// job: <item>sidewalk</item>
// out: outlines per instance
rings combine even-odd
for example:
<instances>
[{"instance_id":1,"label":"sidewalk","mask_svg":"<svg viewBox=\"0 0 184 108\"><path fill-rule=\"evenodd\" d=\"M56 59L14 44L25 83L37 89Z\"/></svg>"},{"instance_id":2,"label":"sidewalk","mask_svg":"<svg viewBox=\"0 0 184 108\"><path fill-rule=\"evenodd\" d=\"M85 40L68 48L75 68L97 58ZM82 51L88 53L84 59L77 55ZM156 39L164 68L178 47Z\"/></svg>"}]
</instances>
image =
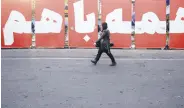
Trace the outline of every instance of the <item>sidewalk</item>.
<instances>
[{"instance_id":1,"label":"sidewalk","mask_svg":"<svg viewBox=\"0 0 184 108\"><path fill-rule=\"evenodd\" d=\"M1 52L2 58L11 58L28 57L32 57L30 58L39 57L50 57L67 58L93 58L97 53L97 49L12 49L8 50L6 49L2 49ZM120 58L133 59L171 59L184 59L184 50L125 50L117 49L113 49L111 50L116 59ZM102 55L102 58L107 58L106 54Z\"/></svg>"}]
</instances>

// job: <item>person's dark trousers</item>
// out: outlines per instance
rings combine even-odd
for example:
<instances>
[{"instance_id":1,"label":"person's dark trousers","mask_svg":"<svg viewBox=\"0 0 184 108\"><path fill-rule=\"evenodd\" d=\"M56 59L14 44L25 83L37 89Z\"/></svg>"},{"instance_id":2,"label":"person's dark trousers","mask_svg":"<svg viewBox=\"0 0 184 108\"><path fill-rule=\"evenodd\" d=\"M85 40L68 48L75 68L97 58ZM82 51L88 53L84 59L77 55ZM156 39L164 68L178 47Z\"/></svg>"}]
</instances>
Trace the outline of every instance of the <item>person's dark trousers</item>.
<instances>
[{"instance_id":1,"label":"person's dark trousers","mask_svg":"<svg viewBox=\"0 0 184 108\"><path fill-rule=\"evenodd\" d=\"M99 49L98 52L98 53L95 59L96 63L98 62L103 52L104 52L108 55L112 62L112 63L116 63L114 58L111 52L107 50L103 50L105 51Z\"/></svg>"}]
</instances>

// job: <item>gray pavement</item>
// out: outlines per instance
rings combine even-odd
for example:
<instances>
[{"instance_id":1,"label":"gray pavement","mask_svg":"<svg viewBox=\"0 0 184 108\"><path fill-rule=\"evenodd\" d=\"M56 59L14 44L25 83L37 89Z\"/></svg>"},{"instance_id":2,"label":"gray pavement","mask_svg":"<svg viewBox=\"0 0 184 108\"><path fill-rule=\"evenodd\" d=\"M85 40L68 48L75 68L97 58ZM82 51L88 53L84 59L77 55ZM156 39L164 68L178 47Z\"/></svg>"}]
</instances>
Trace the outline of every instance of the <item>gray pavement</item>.
<instances>
[{"instance_id":1,"label":"gray pavement","mask_svg":"<svg viewBox=\"0 0 184 108\"><path fill-rule=\"evenodd\" d=\"M1 71L2 87L2 100L1 102L2 108L184 108L184 50L172 50L168 51L160 50L124 50L116 49L112 50L118 64L116 67L109 67L110 61L106 55L104 54L96 66L92 65L90 61L96 54L98 50L92 49L36 49L32 50L28 49L14 49L1 51L2 57L1 56L2 67Z\"/></svg>"}]
</instances>

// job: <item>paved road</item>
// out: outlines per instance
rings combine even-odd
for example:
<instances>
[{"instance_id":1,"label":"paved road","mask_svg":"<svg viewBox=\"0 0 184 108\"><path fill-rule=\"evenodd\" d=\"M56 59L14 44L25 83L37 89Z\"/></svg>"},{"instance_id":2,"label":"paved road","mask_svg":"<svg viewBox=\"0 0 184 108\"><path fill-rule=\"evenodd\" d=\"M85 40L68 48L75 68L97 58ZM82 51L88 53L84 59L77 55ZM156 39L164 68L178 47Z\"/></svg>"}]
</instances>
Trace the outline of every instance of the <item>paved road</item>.
<instances>
[{"instance_id":1,"label":"paved road","mask_svg":"<svg viewBox=\"0 0 184 108\"><path fill-rule=\"evenodd\" d=\"M21 49L23 50L16 49L18 50L2 50L2 77L2 108L184 108L184 51L174 50L169 51L149 50L112 50L112 51L116 58L118 65L115 67L109 67L110 61L105 54L96 67L89 62L97 52L93 49L64 50L60 49L49 49L29 50Z\"/></svg>"}]
</instances>

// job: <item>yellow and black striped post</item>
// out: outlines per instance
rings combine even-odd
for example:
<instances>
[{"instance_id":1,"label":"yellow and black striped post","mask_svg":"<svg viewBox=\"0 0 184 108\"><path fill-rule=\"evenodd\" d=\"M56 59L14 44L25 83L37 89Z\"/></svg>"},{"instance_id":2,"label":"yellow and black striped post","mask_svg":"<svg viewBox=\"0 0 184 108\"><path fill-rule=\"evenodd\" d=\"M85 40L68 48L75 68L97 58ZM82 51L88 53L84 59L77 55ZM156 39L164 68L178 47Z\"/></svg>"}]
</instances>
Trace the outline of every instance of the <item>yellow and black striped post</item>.
<instances>
[{"instance_id":1,"label":"yellow and black striped post","mask_svg":"<svg viewBox=\"0 0 184 108\"><path fill-rule=\"evenodd\" d=\"M35 31L35 10L36 2L35 4L36 1L35 0L31 0L31 3L32 7L31 5L32 9L32 19L31 23L32 35L32 43L31 48L35 48L36 46L36 40L35 36L36 38Z\"/></svg>"}]
</instances>

